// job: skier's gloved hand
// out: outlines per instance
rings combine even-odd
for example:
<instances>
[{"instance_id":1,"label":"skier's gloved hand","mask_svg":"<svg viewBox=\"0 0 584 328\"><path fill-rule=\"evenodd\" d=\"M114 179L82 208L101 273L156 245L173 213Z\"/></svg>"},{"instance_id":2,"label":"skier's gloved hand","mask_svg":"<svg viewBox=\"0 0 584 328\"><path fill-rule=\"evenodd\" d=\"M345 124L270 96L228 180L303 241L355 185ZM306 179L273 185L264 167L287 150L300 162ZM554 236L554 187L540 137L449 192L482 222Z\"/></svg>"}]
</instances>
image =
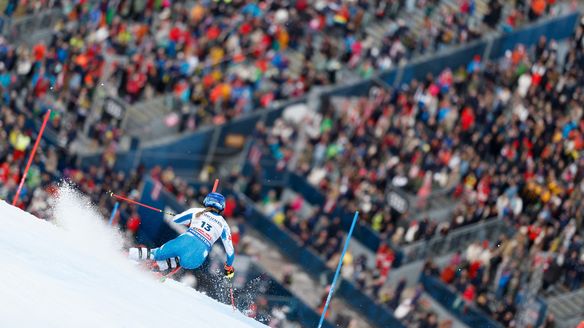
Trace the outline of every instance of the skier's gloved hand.
<instances>
[{"instance_id":1,"label":"skier's gloved hand","mask_svg":"<svg viewBox=\"0 0 584 328\"><path fill-rule=\"evenodd\" d=\"M234 270L233 266L229 266L226 264L225 263L224 269L225 277L229 279L232 279L234 275Z\"/></svg>"}]
</instances>

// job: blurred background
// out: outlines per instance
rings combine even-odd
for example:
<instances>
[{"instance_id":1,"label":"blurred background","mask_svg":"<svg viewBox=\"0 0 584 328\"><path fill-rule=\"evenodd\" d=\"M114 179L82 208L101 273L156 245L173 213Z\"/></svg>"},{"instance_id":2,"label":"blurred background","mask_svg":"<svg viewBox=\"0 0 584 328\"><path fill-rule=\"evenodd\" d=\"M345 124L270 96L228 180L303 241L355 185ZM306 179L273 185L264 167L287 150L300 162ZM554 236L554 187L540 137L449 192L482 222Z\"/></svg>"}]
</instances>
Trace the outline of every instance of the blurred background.
<instances>
[{"instance_id":1,"label":"blurred background","mask_svg":"<svg viewBox=\"0 0 584 328\"><path fill-rule=\"evenodd\" d=\"M50 219L52 198L61 180L70 181L91 198L107 220L116 201L107 194L108 190L174 213L200 204L216 177L221 180L219 191L228 197L224 216L229 219L236 251L236 300L240 311L272 327L314 327L319 319L355 209L361 212L325 324L329 327L574 327L584 318L583 191L584 155L584 22L579 15L584 2L561 0L199 0L0 0L0 199L13 199L46 110L52 113L17 205L40 218ZM121 202L111 224L126 235L127 245L158 246L184 231L157 212ZM221 301L229 303L219 275L222 263L209 260L200 271L184 272L175 278Z\"/></svg>"}]
</instances>

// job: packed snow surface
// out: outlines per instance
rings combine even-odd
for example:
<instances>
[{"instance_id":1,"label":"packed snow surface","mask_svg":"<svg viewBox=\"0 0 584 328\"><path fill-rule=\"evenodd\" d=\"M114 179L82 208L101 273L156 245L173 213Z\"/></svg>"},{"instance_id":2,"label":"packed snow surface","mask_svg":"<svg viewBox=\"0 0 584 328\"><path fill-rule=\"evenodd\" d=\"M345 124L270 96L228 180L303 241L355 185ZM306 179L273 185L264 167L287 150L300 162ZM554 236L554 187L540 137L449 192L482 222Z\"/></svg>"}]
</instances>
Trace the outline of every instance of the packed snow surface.
<instances>
[{"instance_id":1,"label":"packed snow surface","mask_svg":"<svg viewBox=\"0 0 584 328\"><path fill-rule=\"evenodd\" d=\"M54 223L39 219L0 200L0 327L223 327L266 327L231 308L174 281L160 282L126 259L121 251L122 239L114 230L106 226L104 221L88 202L68 188L61 188L59 197L54 208Z\"/></svg>"}]
</instances>

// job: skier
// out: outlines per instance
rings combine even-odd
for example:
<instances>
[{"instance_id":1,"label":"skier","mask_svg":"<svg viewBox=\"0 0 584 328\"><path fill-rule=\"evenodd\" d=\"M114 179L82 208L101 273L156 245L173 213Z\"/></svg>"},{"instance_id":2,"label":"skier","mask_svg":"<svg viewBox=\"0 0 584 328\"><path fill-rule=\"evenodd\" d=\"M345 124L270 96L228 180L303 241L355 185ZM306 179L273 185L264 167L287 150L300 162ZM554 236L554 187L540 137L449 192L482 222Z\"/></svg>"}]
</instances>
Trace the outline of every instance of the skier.
<instances>
[{"instance_id":1,"label":"skier","mask_svg":"<svg viewBox=\"0 0 584 328\"><path fill-rule=\"evenodd\" d=\"M224 272L226 277L230 279L234 276L234 269L232 265L234 260L234 250L229 226L221 214L225 207L225 197L219 193L213 192L206 196L203 202L204 208L192 208L177 215L172 219L176 223L181 223L189 226L188 230L176 238L167 242L159 248L149 249L144 247L130 248L129 253L129 258L135 260L148 260L155 261L160 271L176 269L179 265L186 269L195 269L202 265L216 240L221 238L227 255L227 259L224 266Z\"/></svg>"}]
</instances>

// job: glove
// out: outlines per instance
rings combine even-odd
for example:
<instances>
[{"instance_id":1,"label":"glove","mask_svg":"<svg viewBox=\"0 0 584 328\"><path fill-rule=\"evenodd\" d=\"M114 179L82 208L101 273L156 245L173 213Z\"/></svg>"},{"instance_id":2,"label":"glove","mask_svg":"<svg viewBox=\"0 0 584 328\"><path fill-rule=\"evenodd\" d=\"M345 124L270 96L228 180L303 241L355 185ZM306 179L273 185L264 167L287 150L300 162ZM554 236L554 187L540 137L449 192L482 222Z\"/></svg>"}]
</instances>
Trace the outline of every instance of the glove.
<instances>
[{"instance_id":1,"label":"glove","mask_svg":"<svg viewBox=\"0 0 584 328\"><path fill-rule=\"evenodd\" d=\"M234 270L233 266L228 266L230 265L225 264L224 269L224 273L226 278L231 279L233 278L234 274Z\"/></svg>"}]
</instances>

